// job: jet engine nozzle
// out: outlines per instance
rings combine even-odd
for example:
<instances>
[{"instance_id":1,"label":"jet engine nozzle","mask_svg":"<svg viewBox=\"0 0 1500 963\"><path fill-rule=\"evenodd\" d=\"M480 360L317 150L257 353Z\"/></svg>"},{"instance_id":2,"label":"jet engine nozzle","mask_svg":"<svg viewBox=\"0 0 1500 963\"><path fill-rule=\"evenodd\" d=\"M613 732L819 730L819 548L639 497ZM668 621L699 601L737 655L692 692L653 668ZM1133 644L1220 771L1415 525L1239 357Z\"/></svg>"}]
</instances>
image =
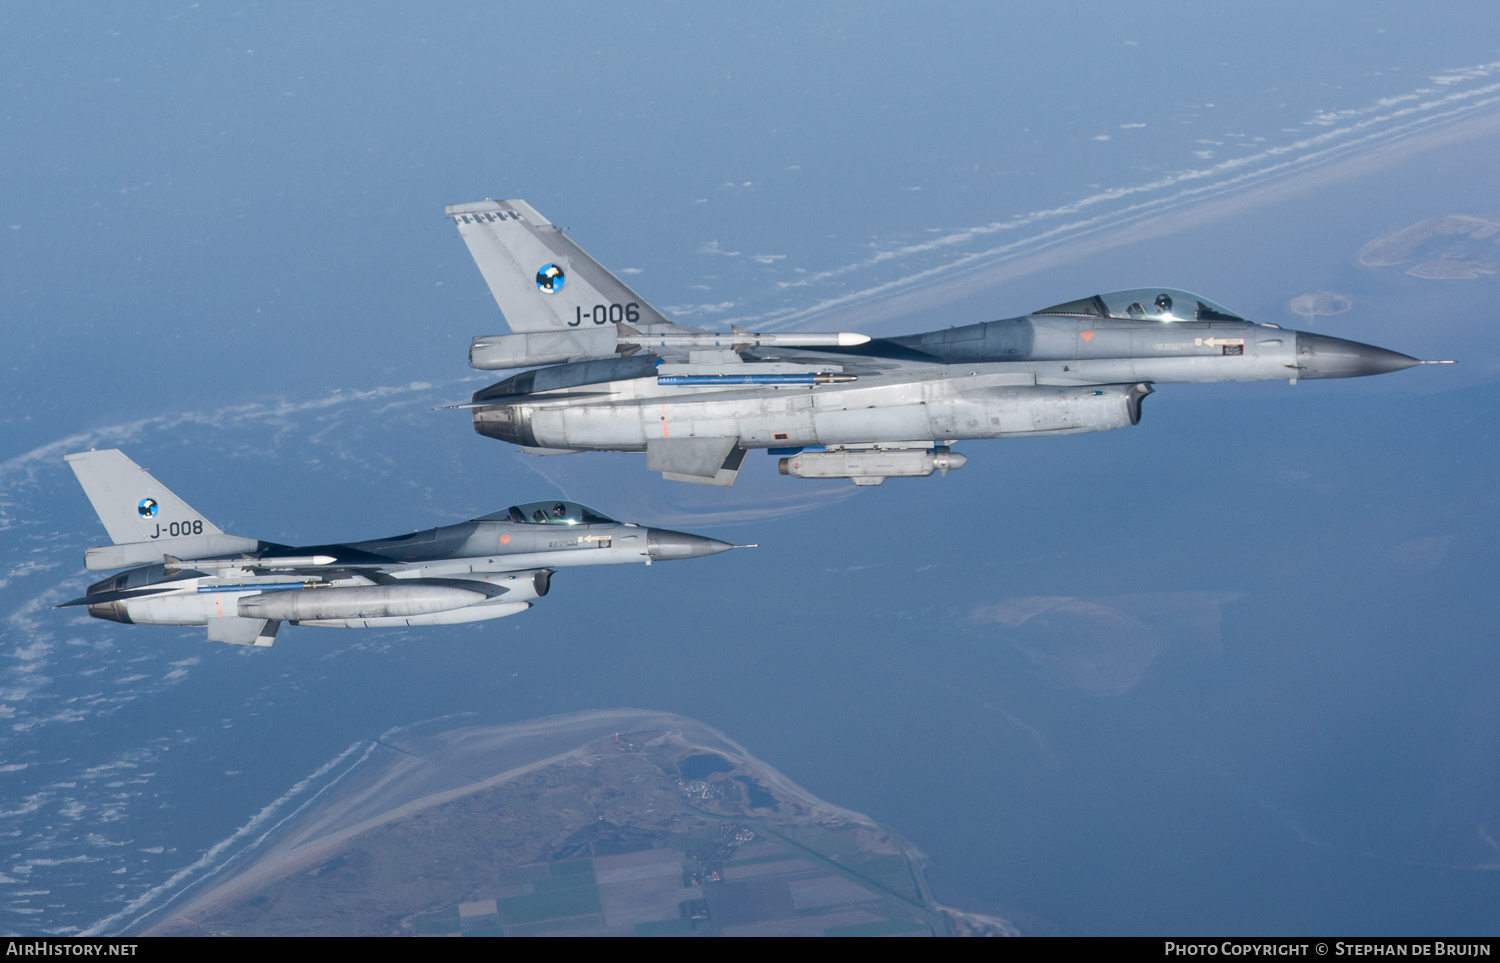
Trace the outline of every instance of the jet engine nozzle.
<instances>
[{"instance_id":1,"label":"jet engine nozzle","mask_svg":"<svg viewBox=\"0 0 1500 963\"><path fill-rule=\"evenodd\" d=\"M472 423L476 433L524 447L540 447L531 429L530 421L531 409L526 406L500 404L472 409ZM481 393L476 393L476 403L483 403L485 399L477 397Z\"/></svg>"},{"instance_id":2,"label":"jet engine nozzle","mask_svg":"<svg viewBox=\"0 0 1500 963\"><path fill-rule=\"evenodd\" d=\"M94 618L128 624L132 624L125 605L121 600L114 600L109 602L97 603L88 605L87 610L90 616Z\"/></svg>"},{"instance_id":3,"label":"jet engine nozzle","mask_svg":"<svg viewBox=\"0 0 1500 963\"><path fill-rule=\"evenodd\" d=\"M663 529L649 528L647 532L648 555L653 560L669 560L701 557L716 554L733 549L734 545L716 539Z\"/></svg>"},{"instance_id":4,"label":"jet engine nozzle","mask_svg":"<svg viewBox=\"0 0 1500 963\"><path fill-rule=\"evenodd\" d=\"M1367 376L1398 371L1420 364L1420 360L1401 353L1353 341L1299 331L1296 336L1297 352L1297 378L1335 378Z\"/></svg>"}]
</instances>

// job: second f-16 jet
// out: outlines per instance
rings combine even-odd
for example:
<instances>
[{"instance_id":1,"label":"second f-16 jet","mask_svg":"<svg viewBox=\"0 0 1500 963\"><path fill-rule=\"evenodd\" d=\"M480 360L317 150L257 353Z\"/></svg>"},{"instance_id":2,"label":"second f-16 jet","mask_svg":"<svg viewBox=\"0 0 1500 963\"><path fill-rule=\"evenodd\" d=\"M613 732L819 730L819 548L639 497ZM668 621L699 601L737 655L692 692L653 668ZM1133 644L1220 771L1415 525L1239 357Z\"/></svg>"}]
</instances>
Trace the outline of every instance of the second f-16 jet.
<instances>
[{"instance_id":1,"label":"second f-16 jet","mask_svg":"<svg viewBox=\"0 0 1500 963\"><path fill-rule=\"evenodd\" d=\"M518 505L465 522L369 541L296 547L226 534L118 450L95 450L65 456L114 544L87 549L85 564L91 570L127 569L89 587L86 595L63 606L85 606L92 617L123 623L206 627L209 641L271 646L282 623L317 627L364 628L452 624L488 620L521 613L547 592L556 568L703 557L738 547L712 538L619 522L575 502L554 500Z\"/></svg>"},{"instance_id":2,"label":"second f-16 jet","mask_svg":"<svg viewBox=\"0 0 1500 963\"><path fill-rule=\"evenodd\" d=\"M959 440L1082 433L1137 425L1144 398L1163 383L1347 378L1391 372L1428 362L1371 345L1249 321L1203 296L1163 287L1117 291L1045 307L1022 316L894 338L872 338L855 333L712 331L672 323L522 200L486 201L447 207L513 333L474 338L469 360L476 369L529 369L474 393L469 405L475 430L539 455L601 450L645 452L647 467L672 480L732 486L751 448L781 455L779 471L795 477L851 479L862 486L960 468L967 459L949 447Z\"/></svg>"}]
</instances>

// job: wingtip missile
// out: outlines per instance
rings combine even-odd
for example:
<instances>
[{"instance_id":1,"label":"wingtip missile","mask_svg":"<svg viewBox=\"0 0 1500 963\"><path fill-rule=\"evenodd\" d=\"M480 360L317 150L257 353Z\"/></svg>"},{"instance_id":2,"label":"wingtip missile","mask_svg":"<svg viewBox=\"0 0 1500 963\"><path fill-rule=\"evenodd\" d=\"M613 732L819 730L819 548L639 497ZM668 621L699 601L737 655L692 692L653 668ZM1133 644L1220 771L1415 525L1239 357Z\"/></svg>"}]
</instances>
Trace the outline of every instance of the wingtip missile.
<instances>
[{"instance_id":1,"label":"wingtip missile","mask_svg":"<svg viewBox=\"0 0 1500 963\"><path fill-rule=\"evenodd\" d=\"M169 571L236 569L248 568L275 569L317 567L333 565L339 560L331 555L312 555L265 558L242 556L230 558L193 559L185 560L168 556L163 565Z\"/></svg>"}]
</instances>

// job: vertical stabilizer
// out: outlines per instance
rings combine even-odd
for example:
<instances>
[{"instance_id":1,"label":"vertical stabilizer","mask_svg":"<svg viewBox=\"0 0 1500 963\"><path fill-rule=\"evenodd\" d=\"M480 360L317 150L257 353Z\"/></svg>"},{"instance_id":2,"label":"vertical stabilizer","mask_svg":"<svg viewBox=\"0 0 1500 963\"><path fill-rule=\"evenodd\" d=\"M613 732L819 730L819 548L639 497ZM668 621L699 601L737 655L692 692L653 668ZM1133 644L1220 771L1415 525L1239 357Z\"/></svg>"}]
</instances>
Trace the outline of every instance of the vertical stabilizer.
<instances>
[{"instance_id":1,"label":"vertical stabilizer","mask_svg":"<svg viewBox=\"0 0 1500 963\"><path fill-rule=\"evenodd\" d=\"M119 450L109 449L69 454L65 456L113 542L119 544L189 536L222 534L221 530L206 519Z\"/></svg>"},{"instance_id":2,"label":"vertical stabilizer","mask_svg":"<svg viewBox=\"0 0 1500 963\"><path fill-rule=\"evenodd\" d=\"M513 333L600 327L625 322L637 327L671 323L657 310L575 244L563 232L522 200L485 201L447 206L446 213L453 219Z\"/></svg>"}]
</instances>

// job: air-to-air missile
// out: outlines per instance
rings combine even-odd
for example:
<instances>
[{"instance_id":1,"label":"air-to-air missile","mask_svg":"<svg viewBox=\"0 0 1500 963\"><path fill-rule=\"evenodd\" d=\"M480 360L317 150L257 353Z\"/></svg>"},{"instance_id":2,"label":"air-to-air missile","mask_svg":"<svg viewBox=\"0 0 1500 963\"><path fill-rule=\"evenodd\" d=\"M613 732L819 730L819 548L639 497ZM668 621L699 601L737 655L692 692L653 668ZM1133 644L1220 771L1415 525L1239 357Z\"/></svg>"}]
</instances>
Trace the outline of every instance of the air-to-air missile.
<instances>
[{"instance_id":1,"label":"air-to-air missile","mask_svg":"<svg viewBox=\"0 0 1500 963\"><path fill-rule=\"evenodd\" d=\"M85 563L89 570L127 569L90 586L85 596L63 606L86 606L90 616L123 623L206 627L208 640L270 646L281 624L346 628L442 625L488 620L521 613L547 592L556 569L588 565L639 563L710 556L739 546L702 536L620 522L572 501L550 500L518 505L465 522L387 538L348 543L293 547L224 533L118 450L95 450L65 456L114 544L87 549Z\"/></svg>"},{"instance_id":2,"label":"air-to-air missile","mask_svg":"<svg viewBox=\"0 0 1500 963\"><path fill-rule=\"evenodd\" d=\"M480 370L531 368L474 393L468 405L476 431L540 455L593 450L645 452L647 467L672 480L732 486L750 448L781 456L780 472L794 477L851 479L857 484L879 484L889 477L920 477L961 467L966 459L949 448L959 440L1082 433L1137 425L1144 398L1165 383L1345 378L1392 372L1427 362L1376 346L1249 321L1207 298L1167 287L1140 288L1081 298L1012 318L893 338L873 338L856 333L709 331L674 324L522 200L486 201L447 208L514 334L474 338L469 363Z\"/></svg>"}]
</instances>

